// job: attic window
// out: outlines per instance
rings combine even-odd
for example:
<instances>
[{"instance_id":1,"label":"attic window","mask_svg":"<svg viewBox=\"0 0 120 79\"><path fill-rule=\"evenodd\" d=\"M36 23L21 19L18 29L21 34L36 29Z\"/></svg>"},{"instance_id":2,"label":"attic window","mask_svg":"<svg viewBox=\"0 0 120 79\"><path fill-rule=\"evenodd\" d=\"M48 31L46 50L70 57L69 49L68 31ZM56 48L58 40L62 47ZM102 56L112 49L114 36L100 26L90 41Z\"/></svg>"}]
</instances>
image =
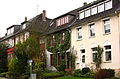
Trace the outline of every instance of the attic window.
<instances>
[{"instance_id":1,"label":"attic window","mask_svg":"<svg viewBox=\"0 0 120 79\"><path fill-rule=\"evenodd\" d=\"M68 16L64 16L66 17L61 18L56 21L57 26L60 26L64 24L68 23Z\"/></svg>"},{"instance_id":2,"label":"attic window","mask_svg":"<svg viewBox=\"0 0 120 79\"><path fill-rule=\"evenodd\" d=\"M26 24L23 24L22 29L25 29L26 28Z\"/></svg>"}]
</instances>

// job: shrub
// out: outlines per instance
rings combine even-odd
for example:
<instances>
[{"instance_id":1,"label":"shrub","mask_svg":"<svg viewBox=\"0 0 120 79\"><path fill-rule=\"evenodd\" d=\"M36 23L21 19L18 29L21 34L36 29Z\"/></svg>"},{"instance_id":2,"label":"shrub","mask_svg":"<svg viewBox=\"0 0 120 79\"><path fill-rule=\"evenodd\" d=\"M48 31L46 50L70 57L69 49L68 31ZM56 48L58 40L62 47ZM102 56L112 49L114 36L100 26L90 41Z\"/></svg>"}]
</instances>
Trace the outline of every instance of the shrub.
<instances>
[{"instance_id":1,"label":"shrub","mask_svg":"<svg viewBox=\"0 0 120 79\"><path fill-rule=\"evenodd\" d=\"M101 69L97 72L96 77L96 79L101 79L110 78L114 77L115 73L114 70L110 69Z\"/></svg>"},{"instance_id":2,"label":"shrub","mask_svg":"<svg viewBox=\"0 0 120 79\"><path fill-rule=\"evenodd\" d=\"M19 78L22 79L28 79L29 77L29 75L23 75Z\"/></svg>"},{"instance_id":3,"label":"shrub","mask_svg":"<svg viewBox=\"0 0 120 79\"><path fill-rule=\"evenodd\" d=\"M110 78L115 76L115 71L112 69L104 69L106 73L107 71L107 78Z\"/></svg>"},{"instance_id":4,"label":"shrub","mask_svg":"<svg viewBox=\"0 0 120 79\"><path fill-rule=\"evenodd\" d=\"M89 72L90 72L90 68L86 67L82 69L82 73L85 74Z\"/></svg>"},{"instance_id":5,"label":"shrub","mask_svg":"<svg viewBox=\"0 0 120 79\"><path fill-rule=\"evenodd\" d=\"M66 65L64 64L60 64L62 65L59 65L56 67L58 71L64 71L66 67Z\"/></svg>"},{"instance_id":6,"label":"shrub","mask_svg":"<svg viewBox=\"0 0 120 79\"><path fill-rule=\"evenodd\" d=\"M0 73L0 77L6 77L6 74L7 76L8 72L3 72L5 73Z\"/></svg>"},{"instance_id":7,"label":"shrub","mask_svg":"<svg viewBox=\"0 0 120 79\"><path fill-rule=\"evenodd\" d=\"M89 72L85 74L84 73L84 77L89 78L95 78L96 73L94 72Z\"/></svg>"}]
</instances>

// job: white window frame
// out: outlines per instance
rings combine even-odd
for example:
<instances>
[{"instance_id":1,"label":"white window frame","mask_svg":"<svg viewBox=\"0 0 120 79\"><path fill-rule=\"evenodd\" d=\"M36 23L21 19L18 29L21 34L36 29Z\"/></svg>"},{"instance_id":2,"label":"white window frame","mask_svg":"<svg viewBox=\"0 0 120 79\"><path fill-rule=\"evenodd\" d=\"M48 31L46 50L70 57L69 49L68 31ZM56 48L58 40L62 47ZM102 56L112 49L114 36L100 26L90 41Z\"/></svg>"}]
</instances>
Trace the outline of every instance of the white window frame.
<instances>
[{"instance_id":1,"label":"white window frame","mask_svg":"<svg viewBox=\"0 0 120 79\"><path fill-rule=\"evenodd\" d=\"M105 11L105 4L103 3L101 3L97 5L98 7L98 13ZM101 10L101 8L102 8L102 9Z\"/></svg>"},{"instance_id":2,"label":"white window frame","mask_svg":"<svg viewBox=\"0 0 120 79\"><path fill-rule=\"evenodd\" d=\"M26 24L23 24L22 27L22 29L25 29L26 28Z\"/></svg>"},{"instance_id":3,"label":"white window frame","mask_svg":"<svg viewBox=\"0 0 120 79\"><path fill-rule=\"evenodd\" d=\"M103 22L103 24L104 34L110 34L111 33L111 29L110 18L109 17L102 20ZM105 28L108 28L107 26L109 25L109 31L110 32L106 32L108 29ZM109 23L105 23L105 21L106 21L109 20Z\"/></svg>"},{"instance_id":4,"label":"white window frame","mask_svg":"<svg viewBox=\"0 0 120 79\"><path fill-rule=\"evenodd\" d=\"M94 15L98 13L98 9L97 5L96 5L92 7L91 10L91 15Z\"/></svg>"},{"instance_id":5,"label":"white window frame","mask_svg":"<svg viewBox=\"0 0 120 79\"><path fill-rule=\"evenodd\" d=\"M85 12L84 11L80 11L79 14L79 19L81 19L85 18Z\"/></svg>"},{"instance_id":6,"label":"white window frame","mask_svg":"<svg viewBox=\"0 0 120 79\"><path fill-rule=\"evenodd\" d=\"M112 60L112 46L110 42L106 41L104 44L104 62L109 62L113 61ZM107 61L106 58L106 52L111 52L111 60L109 60ZM105 46L111 46L111 49L105 49Z\"/></svg>"},{"instance_id":7,"label":"white window frame","mask_svg":"<svg viewBox=\"0 0 120 79\"><path fill-rule=\"evenodd\" d=\"M89 37L95 37L95 27L95 23L92 23L88 25L89 27ZM92 34L94 33L94 35L92 35L91 34L91 30L92 32ZM92 27L90 26L93 25Z\"/></svg>"},{"instance_id":8,"label":"white window frame","mask_svg":"<svg viewBox=\"0 0 120 79\"><path fill-rule=\"evenodd\" d=\"M112 8L112 0L108 0L105 2L105 10L108 10ZM108 3L109 3L109 6L108 6ZM109 2L110 2L110 3Z\"/></svg>"},{"instance_id":9,"label":"white window frame","mask_svg":"<svg viewBox=\"0 0 120 79\"><path fill-rule=\"evenodd\" d=\"M84 50L85 51L85 49L80 49L81 55L81 61L82 63L85 63L86 61L86 56L84 51L84 54L82 51ZM84 61L84 62L83 61L83 56L85 56Z\"/></svg>"},{"instance_id":10,"label":"white window frame","mask_svg":"<svg viewBox=\"0 0 120 79\"><path fill-rule=\"evenodd\" d=\"M89 8L85 10L85 17L87 17L91 16L91 9ZM87 12L87 13L86 14L86 12ZM88 14L88 12L89 12L89 13Z\"/></svg>"},{"instance_id":11,"label":"white window frame","mask_svg":"<svg viewBox=\"0 0 120 79\"><path fill-rule=\"evenodd\" d=\"M82 37L82 27L81 26L76 28L77 33L77 40L82 40L83 36ZM81 38L78 37L79 35ZM77 30L80 29L81 28L81 30ZM80 34L81 34L81 35L80 35Z\"/></svg>"}]
</instances>

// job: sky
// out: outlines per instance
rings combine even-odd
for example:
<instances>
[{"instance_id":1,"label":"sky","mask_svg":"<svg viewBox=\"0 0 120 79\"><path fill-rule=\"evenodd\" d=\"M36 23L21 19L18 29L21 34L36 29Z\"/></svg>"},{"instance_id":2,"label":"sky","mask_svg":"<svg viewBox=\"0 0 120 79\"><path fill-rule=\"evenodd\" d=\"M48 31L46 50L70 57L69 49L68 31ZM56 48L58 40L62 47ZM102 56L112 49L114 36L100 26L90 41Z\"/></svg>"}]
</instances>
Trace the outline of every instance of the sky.
<instances>
[{"instance_id":1,"label":"sky","mask_svg":"<svg viewBox=\"0 0 120 79\"><path fill-rule=\"evenodd\" d=\"M29 19L28 20L34 17L39 14L41 14L43 10L46 10L46 15L47 17L52 19L68 12L75 9L80 7L82 6L84 2L90 3L91 2L95 0L1 0L0 3L0 37L3 37L7 31L6 32L6 28L10 27L10 26L14 25L18 24L17 25L21 24L24 20L25 16Z\"/></svg>"}]
</instances>

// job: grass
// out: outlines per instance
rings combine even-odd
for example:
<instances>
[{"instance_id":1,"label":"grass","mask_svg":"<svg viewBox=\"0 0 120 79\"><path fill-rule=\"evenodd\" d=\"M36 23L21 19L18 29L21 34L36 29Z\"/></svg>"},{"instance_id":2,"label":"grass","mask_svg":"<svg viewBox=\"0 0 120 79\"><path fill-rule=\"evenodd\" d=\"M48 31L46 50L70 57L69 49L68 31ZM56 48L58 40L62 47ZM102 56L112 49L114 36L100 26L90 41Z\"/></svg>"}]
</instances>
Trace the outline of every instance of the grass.
<instances>
[{"instance_id":1,"label":"grass","mask_svg":"<svg viewBox=\"0 0 120 79\"><path fill-rule=\"evenodd\" d=\"M73 77L69 76L71 77L60 77L55 79L93 79L91 78L85 78Z\"/></svg>"}]
</instances>

